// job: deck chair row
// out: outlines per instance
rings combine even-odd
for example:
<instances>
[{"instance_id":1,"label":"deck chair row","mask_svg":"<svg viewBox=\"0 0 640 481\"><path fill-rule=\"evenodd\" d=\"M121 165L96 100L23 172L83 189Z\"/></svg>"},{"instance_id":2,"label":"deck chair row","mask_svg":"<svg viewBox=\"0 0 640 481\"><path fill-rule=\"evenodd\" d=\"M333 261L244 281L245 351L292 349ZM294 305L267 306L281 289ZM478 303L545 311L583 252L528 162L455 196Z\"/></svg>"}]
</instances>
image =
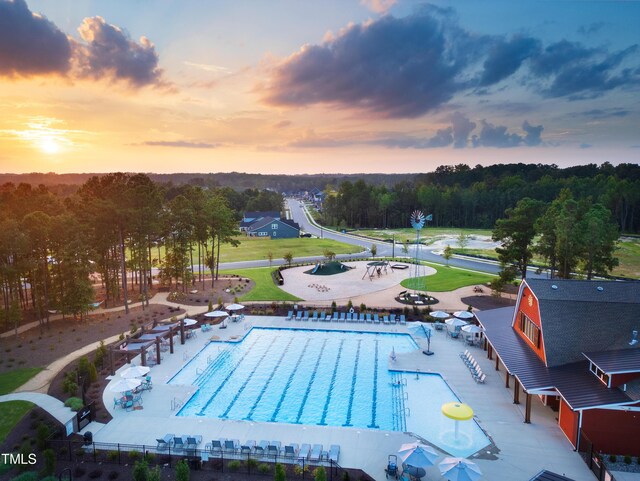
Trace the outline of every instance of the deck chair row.
<instances>
[{"instance_id":1,"label":"deck chair row","mask_svg":"<svg viewBox=\"0 0 640 481\"><path fill-rule=\"evenodd\" d=\"M297 311L294 316L294 311L289 311L285 319L287 320L308 321L310 320L315 322L319 321L324 322L341 322L385 324L399 324L404 325L407 321L404 313L398 316L394 314L386 315L382 315L367 313L356 313L336 311L332 313L326 313L323 311L313 311L310 317L309 311Z\"/></svg>"},{"instance_id":2,"label":"deck chair row","mask_svg":"<svg viewBox=\"0 0 640 481\"><path fill-rule=\"evenodd\" d=\"M469 350L465 350L464 353L461 353L460 356L465 363L469 370L474 380L478 383L484 383L486 379L486 375L482 371L479 365L472 355Z\"/></svg>"},{"instance_id":3,"label":"deck chair row","mask_svg":"<svg viewBox=\"0 0 640 481\"><path fill-rule=\"evenodd\" d=\"M215 439L205 445L205 449L211 456L234 455L252 455L262 457L280 457L289 458L293 460L301 461L305 460L318 462L325 461L330 461L334 463L338 463L340 449L340 445L331 445L329 451L323 451L323 446L320 444L303 444L299 446L295 443L286 444L283 447L280 441L269 441L263 440L258 443L254 440L248 440L242 444L236 439L229 439L222 438Z\"/></svg>"}]
</instances>

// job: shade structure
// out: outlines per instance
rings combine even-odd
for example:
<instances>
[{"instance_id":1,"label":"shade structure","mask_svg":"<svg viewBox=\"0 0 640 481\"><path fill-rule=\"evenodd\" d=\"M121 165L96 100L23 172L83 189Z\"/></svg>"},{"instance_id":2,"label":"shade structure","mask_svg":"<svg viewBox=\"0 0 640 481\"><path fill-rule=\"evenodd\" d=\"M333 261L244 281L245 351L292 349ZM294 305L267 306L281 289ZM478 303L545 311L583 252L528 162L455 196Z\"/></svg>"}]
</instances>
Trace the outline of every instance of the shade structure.
<instances>
[{"instance_id":1,"label":"shade structure","mask_svg":"<svg viewBox=\"0 0 640 481\"><path fill-rule=\"evenodd\" d=\"M473 313L468 311L455 311L453 315L458 318L461 319L470 319L474 317L475 317Z\"/></svg>"},{"instance_id":2,"label":"shade structure","mask_svg":"<svg viewBox=\"0 0 640 481\"><path fill-rule=\"evenodd\" d=\"M424 468L420 467L416 467L411 465L405 464L403 464L403 474L407 474L414 478L420 479L426 475L426 471Z\"/></svg>"},{"instance_id":3,"label":"shade structure","mask_svg":"<svg viewBox=\"0 0 640 481\"><path fill-rule=\"evenodd\" d=\"M133 379L139 377L144 376L150 372L150 368L145 366L131 366L123 371L120 376L125 379Z\"/></svg>"},{"instance_id":4,"label":"shade structure","mask_svg":"<svg viewBox=\"0 0 640 481\"><path fill-rule=\"evenodd\" d=\"M208 312L204 314L205 317L216 318L228 317L229 314L224 311L217 310L209 312Z\"/></svg>"},{"instance_id":5,"label":"shade structure","mask_svg":"<svg viewBox=\"0 0 640 481\"><path fill-rule=\"evenodd\" d=\"M245 306L235 303L233 303L226 307L226 310L233 311L244 309Z\"/></svg>"},{"instance_id":6,"label":"shade structure","mask_svg":"<svg viewBox=\"0 0 640 481\"><path fill-rule=\"evenodd\" d=\"M441 410L444 415L452 419L457 420L467 420L473 418L473 411L471 407L465 404L458 402L450 402L442 405Z\"/></svg>"},{"instance_id":7,"label":"shade structure","mask_svg":"<svg viewBox=\"0 0 640 481\"><path fill-rule=\"evenodd\" d=\"M430 337L431 333L431 331L430 327L426 326L422 323L417 323L418 325L411 328L409 330L414 337L421 338L426 338Z\"/></svg>"},{"instance_id":8,"label":"shade structure","mask_svg":"<svg viewBox=\"0 0 640 481\"><path fill-rule=\"evenodd\" d=\"M132 379L121 379L109 385L109 390L115 392L123 392L131 390L141 385L142 381L141 379Z\"/></svg>"},{"instance_id":9,"label":"shade structure","mask_svg":"<svg viewBox=\"0 0 640 481\"><path fill-rule=\"evenodd\" d=\"M425 468L434 465L438 455L430 446L417 443L411 443L407 444L403 444L399 449L398 454L404 465L411 466L415 468Z\"/></svg>"},{"instance_id":10,"label":"shade structure","mask_svg":"<svg viewBox=\"0 0 640 481\"><path fill-rule=\"evenodd\" d=\"M453 318L445 320L445 322L448 326L457 328L468 324L467 322L461 319L456 318Z\"/></svg>"},{"instance_id":11,"label":"shade structure","mask_svg":"<svg viewBox=\"0 0 640 481\"><path fill-rule=\"evenodd\" d=\"M450 317L450 314L447 313L443 311L435 311L428 314L433 318L440 319L446 319Z\"/></svg>"},{"instance_id":12,"label":"shade structure","mask_svg":"<svg viewBox=\"0 0 640 481\"><path fill-rule=\"evenodd\" d=\"M439 468L441 475L450 481L477 481L481 478L482 473L476 464L463 458L447 457L439 464Z\"/></svg>"},{"instance_id":13,"label":"shade structure","mask_svg":"<svg viewBox=\"0 0 640 481\"><path fill-rule=\"evenodd\" d=\"M184 321L184 325L187 326L192 326L196 324L197 324L198 321L194 319L189 318L185 318Z\"/></svg>"},{"instance_id":14,"label":"shade structure","mask_svg":"<svg viewBox=\"0 0 640 481\"><path fill-rule=\"evenodd\" d=\"M469 325L466 325L461 328L464 332L468 333L473 334L484 332L484 331L485 330L478 326L471 324L467 324Z\"/></svg>"}]
</instances>

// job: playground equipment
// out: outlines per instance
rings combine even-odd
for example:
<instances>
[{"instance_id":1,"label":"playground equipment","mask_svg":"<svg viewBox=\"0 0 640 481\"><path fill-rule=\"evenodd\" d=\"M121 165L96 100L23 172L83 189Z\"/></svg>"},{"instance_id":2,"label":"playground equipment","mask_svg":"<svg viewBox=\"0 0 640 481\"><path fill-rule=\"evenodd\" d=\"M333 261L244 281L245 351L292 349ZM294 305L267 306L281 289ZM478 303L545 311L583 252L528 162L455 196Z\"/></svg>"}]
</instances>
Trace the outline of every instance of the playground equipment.
<instances>
[{"instance_id":1,"label":"playground equipment","mask_svg":"<svg viewBox=\"0 0 640 481\"><path fill-rule=\"evenodd\" d=\"M377 261L373 262L370 262L367 264L366 271L361 279L365 279L368 275L370 281L375 277L381 277L383 271L385 275L388 274L389 262L387 261Z\"/></svg>"}]
</instances>

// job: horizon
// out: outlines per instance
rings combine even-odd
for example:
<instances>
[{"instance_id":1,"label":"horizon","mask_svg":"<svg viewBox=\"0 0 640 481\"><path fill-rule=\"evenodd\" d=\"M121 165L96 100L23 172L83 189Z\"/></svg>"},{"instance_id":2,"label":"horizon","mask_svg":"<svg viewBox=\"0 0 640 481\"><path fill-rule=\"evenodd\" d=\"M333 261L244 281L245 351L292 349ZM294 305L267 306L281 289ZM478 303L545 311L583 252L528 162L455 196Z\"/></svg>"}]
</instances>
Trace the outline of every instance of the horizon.
<instances>
[{"instance_id":1,"label":"horizon","mask_svg":"<svg viewBox=\"0 0 640 481\"><path fill-rule=\"evenodd\" d=\"M301 5L283 0L232 4L183 2L178 6L155 0L141 4L63 0L0 0L0 170L8 173L106 173L116 171L165 174L183 173L187 164L197 173L239 172L275 175L413 174L430 172L440 165L555 164L560 168L589 164L640 163L640 142L636 136L640 117L640 39L634 19L640 18L640 2L505 2L382 0L331 1Z\"/></svg>"}]
</instances>

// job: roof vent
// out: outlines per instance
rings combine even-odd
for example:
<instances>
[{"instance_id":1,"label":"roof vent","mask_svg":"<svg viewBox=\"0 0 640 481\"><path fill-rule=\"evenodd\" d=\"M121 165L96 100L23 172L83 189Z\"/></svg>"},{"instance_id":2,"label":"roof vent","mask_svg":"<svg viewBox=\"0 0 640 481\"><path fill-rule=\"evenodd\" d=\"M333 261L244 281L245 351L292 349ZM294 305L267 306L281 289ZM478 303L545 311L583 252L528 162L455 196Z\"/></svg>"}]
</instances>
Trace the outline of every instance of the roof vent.
<instances>
[{"instance_id":1,"label":"roof vent","mask_svg":"<svg viewBox=\"0 0 640 481\"><path fill-rule=\"evenodd\" d=\"M596 290L600 292L604 291L604 288L601 286L597 286Z\"/></svg>"},{"instance_id":2,"label":"roof vent","mask_svg":"<svg viewBox=\"0 0 640 481\"><path fill-rule=\"evenodd\" d=\"M558 286L554 284L550 286L552 287L551 288L555 290L559 289L558 288Z\"/></svg>"},{"instance_id":3,"label":"roof vent","mask_svg":"<svg viewBox=\"0 0 640 481\"><path fill-rule=\"evenodd\" d=\"M638 340L638 332L637 330L633 330L632 333L632 339L629 344L631 346L637 345L639 341Z\"/></svg>"}]
</instances>

